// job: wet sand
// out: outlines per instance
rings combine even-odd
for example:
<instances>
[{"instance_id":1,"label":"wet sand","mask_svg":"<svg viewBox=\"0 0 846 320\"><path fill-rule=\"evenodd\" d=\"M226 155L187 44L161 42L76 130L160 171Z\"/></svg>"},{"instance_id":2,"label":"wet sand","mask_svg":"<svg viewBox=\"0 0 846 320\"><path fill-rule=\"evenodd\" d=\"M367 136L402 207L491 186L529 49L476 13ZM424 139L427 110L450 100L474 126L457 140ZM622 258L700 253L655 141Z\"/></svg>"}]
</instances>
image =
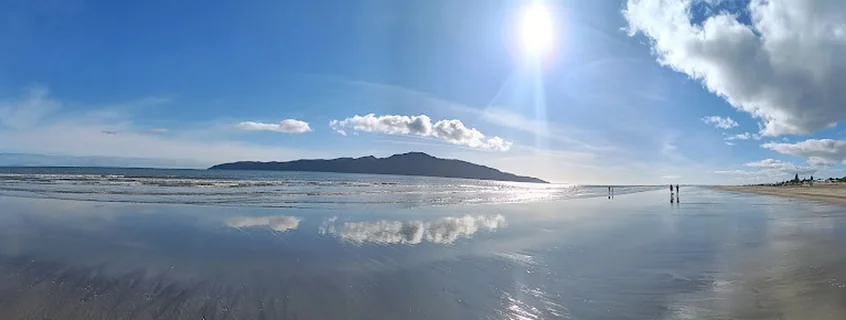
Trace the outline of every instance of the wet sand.
<instances>
[{"instance_id":1,"label":"wet sand","mask_svg":"<svg viewBox=\"0 0 846 320\"><path fill-rule=\"evenodd\" d=\"M833 183L831 184L817 184L813 186L718 186L713 188L720 190L761 194L785 197L796 198L829 202L829 203L846 204L846 184Z\"/></svg>"},{"instance_id":2,"label":"wet sand","mask_svg":"<svg viewBox=\"0 0 846 320\"><path fill-rule=\"evenodd\" d=\"M682 203L668 204L664 190L600 198L529 204L468 205L384 210L371 206L334 210L259 209L204 206L123 204L38 199L0 198L0 319L571 319L846 319L846 260L846 214L841 205L696 188L688 188Z\"/></svg>"}]
</instances>

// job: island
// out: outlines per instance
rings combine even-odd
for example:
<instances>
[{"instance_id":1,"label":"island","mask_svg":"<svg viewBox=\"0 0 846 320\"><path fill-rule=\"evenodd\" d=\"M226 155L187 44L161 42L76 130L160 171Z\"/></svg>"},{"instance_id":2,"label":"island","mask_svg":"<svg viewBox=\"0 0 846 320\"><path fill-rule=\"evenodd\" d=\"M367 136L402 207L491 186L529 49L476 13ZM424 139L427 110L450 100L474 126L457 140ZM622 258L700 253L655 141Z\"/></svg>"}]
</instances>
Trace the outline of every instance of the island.
<instances>
[{"instance_id":1,"label":"island","mask_svg":"<svg viewBox=\"0 0 846 320\"><path fill-rule=\"evenodd\" d=\"M460 160L438 158L422 152L408 152L410 153L397 154L384 158L378 158L371 156L356 158L349 157L332 159L299 160L283 162L267 162L243 161L214 165L208 170L249 170L292 171L375 174L441 177L537 183L549 183L536 177L521 176L500 171L496 169Z\"/></svg>"}]
</instances>

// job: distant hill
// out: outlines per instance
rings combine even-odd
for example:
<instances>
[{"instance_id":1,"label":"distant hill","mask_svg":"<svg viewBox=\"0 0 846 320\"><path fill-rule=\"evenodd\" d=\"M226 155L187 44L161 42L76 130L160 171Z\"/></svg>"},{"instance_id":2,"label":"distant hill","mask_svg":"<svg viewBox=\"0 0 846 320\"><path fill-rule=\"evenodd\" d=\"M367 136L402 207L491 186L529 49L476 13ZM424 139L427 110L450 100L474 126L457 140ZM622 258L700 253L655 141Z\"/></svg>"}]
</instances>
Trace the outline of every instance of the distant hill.
<instances>
[{"instance_id":1,"label":"distant hill","mask_svg":"<svg viewBox=\"0 0 846 320\"><path fill-rule=\"evenodd\" d=\"M397 154L384 158L378 158L371 156L356 158L347 158L308 160L299 160L284 162L263 162L245 161L220 164L210 167L209 170L258 170L281 171L298 171L348 173L383 174L461 178L520 182L549 183L535 177L520 176L500 171L496 169L459 160L437 158L422 152L410 152L402 154Z\"/></svg>"}]
</instances>

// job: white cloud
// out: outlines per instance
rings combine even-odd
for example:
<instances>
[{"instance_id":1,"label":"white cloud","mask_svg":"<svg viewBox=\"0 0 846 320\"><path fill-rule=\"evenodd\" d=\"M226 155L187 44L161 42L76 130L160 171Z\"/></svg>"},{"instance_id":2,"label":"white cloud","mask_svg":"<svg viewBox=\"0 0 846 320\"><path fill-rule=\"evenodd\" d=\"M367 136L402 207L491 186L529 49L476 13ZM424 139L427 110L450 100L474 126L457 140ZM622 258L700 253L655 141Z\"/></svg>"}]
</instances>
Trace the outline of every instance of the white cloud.
<instances>
[{"instance_id":1,"label":"white cloud","mask_svg":"<svg viewBox=\"0 0 846 320\"><path fill-rule=\"evenodd\" d=\"M736 145L732 142L728 142L728 141L724 143L729 146L733 146Z\"/></svg>"},{"instance_id":2,"label":"white cloud","mask_svg":"<svg viewBox=\"0 0 846 320\"><path fill-rule=\"evenodd\" d=\"M704 123L713 125L717 128L724 129L730 129L738 126L738 123L729 117L722 118L718 116L711 116L709 117L704 117L701 119Z\"/></svg>"},{"instance_id":3,"label":"white cloud","mask_svg":"<svg viewBox=\"0 0 846 320\"><path fill-rule=\"evenodd\" d=\"M192 130L184 128L179 131L163 135L163 130L138 129L125 110L125 106L136 106L140 102L120 103L116 109L105 109L89 108L89 112L80 112L60 117L54 115L62 104L58 100L50 99L46 88L37 87L28 92L27 96L14 101L0 103L0 147L5 151L67 156L93 156L123 158L157 159L170 166L176 163L183 163L179 166L198 167L223 162L243 160L292 160L297 158L326 156L324 152L278 147L270 147L213 137L221 131L231 130L231 126L219 129ZM143 99L144 103L160 102L162 99Z\"/></svg>"},{"instance_id":4,"label":"white cloud","mask_svg":"<svg viewBox=\"0 0 846 320\"><path fill-rule=\"evenodd\" d=\"M49 90L45 87L41 86L34 86L29 88L25 97L16 101L0 101L0 128L4 126L17 129L29 127L35 125L44 117L50 113L58 109L61 105L58 101L53 100L48 97Z\"/></svg>"},{"instance_id":5,"label":"white cloud","mask_svg":"<svg viewBox=\"0 0 846 320\"><path fill-rule=\"evenodd\" d=\"M784 154L801 157L808 158L810 164L811 161L818 164L827 163L838 163L836 162L846 163L846 140L818 139L809 139L795 143L785 143L771 142L763 144L762 147Z\"/></svg>"},{"instance_id":6,"label":"white cloud","mask_svg":"<svg viewBox=\"0 0 846 320\"><path fill-rule=\"evenodd\" d=\"M751 138L751 134L747 132L748 133L744 133L732 135L725 138L725 140L729 141L738 140L748 140Z\"/></svg>"},{"instance_id":7,"label":"white cloud","mask_svg":"<svg viewBox=\"0 0 846 320\"><path fill-rule=\"evenodd\" d=\"M811 175L817 172L817 168L812 166L798 166L791 163L773 159L765 159L763 160L746 163L745 166L757 170L719 170L713 172L716 174L732 176L739 180L750 182L776 182L791 179L797 174L801 176Z\"/></svg>"},{"instance_id":8,"label":"white cloud","mask_svg":"<svg viewBox=\"0 0 846 320\"><path fill-rule=\"evenodd\" d=\"M237 127L244 130L253 131L270 131L286 133L302 133L312 131L312 130L307 122L294 119L285 119L278 124L274 124L248 121L239 123Z\"/></svg>"},{"instance_id":9,"label":"white cloud","mask_svg":"<svg viewBox=\"0 0 846 320\"><path fill-rule=\"evenodd\" d=\"M759 140L763 137L760 136L762 135L746 132L732 135L728 135L723 139L727 141L744 140L751 140L749 139ZM734 145L734 143L726 142L727 145Z\"/></svg>"},{"instance_id":10,"label":"white cloud","mask_svg":"<svg viewBox=\"0 0 846 320\"><path fill-rule=\"evenodd\" d=\"M770 136L785 134L807 134L832 126L838 121L846 119L846 90L841 90L846 84L846 17L846 1L836 0L803 1L795 0L751 0L747 8L752 25L746 25L738 21L738 15L722 11L708 17L700 24L693 23L691 14L692 0L629 0L623 13L627 21L630 35L641 33L650 38L652 48L660 63L701 82L707 89L724 98L733 106L763 121L762 134Z\"/></svg>"},{"instance_id":11,"label":"white cloud","mask_svg":"<svg viewBox=\"0 0 846 320\"><path fill-rule=\"evenodd\" d=\"M773 159L765 159L763 160L746 163L745 166L753 168L757 168L761 170L772 171L783 174L811 174L817 171L817 169L812 167L802 166L798 166L792 163L782 161Z\"/></svg>"},{"instance_id":12,"label":"white cloud","mask_svg":"<svg viewBox=\"0 0 846 320\"><path fill-rule=\"evenodd\" d=\"M54 155L83 156L128 157L154 159L189 160L197 165L208 165L221 162L243 160L276 161L291 160L303 157L319 157L327 155L317 150L307 150L263 145L231 140L221 137L221 133L225 133L226 128L195 130L185 129L167 134L151 134L146 130L137 128L123 116L113 119L100 119L88 113L75 117L64 117L58 121L49 121L32 128L9 130L0 130L0 147L15 152L41 153ZM103 132L115 132L120 134L108 134Z\"/></svg>"},{"instance_id":13,"label":"white cloud","mask_svg":"<svg viewBox=\"0 0 846 320\"><path fill-rule=\"evenodd\" d=\"M788 174L774 171L762 170L718 170L712 172L715 174L727 177L737 182L746 183L770 183L788 180L793 178L793 174Z\"/></svg>"},{"instance_id":14,"label":"white cloud","mask_svg":"<svg viewBox=\"0 0 846 320\"><path fill-rule=\"evenodd\" d=\"M234 217L226 220L225 225L232 228L244 228L262 226L266 226L276 231L283 232L296 229L301 221L301 218L290 216L265 216L261 217Z\"/></svg>"},{"instance_id":15,"label":"white cloud","mask_svg":"<svg viewBox=\"0 0 846 320\"><path fill-rule=\"evenodd\" d=\"M327 219L320 229L321 234L332 235L336 236L343 240L357 244L367 243L388 244L418 244L424 241L440 244L451 244L461 238L469 238L480 230L493 231L505 226L505 218L501 215L482 215L474 216L466 215L461 217L447 217L432 222L414 221L392 221L384 220L369 222L346 222L339 226L335 226L336 218Z\"/></svg>"},{"instance_id":16,"label":"white cloud","mask_svg":"<svg viewBox=\"0 0 846 320\"><path fill-rule=\"evenodd\" d=\"M611 145L609 141L602 139L605 135L591 127L585 128L579 128L561 123L551 122L549 118L537 119L528 118L522 114L511 110L506 106L501 105L478 108L460 103L441 99L431 94L397 86L369 82L335 79L330 83L347 85L347 90L338 90L338 92L355 92L352 96L341 95L338 99L347 100L362 96L369 96L391 107L395 106L414 105L417 110L423 110L453 117L463 118L469 116L476 116L480 120L502 127L530 133L540 138L552 140L566 144L566 149L571 150L575 148L603 151L619 151L617 147Z\"/></svg>"},{"instance_id":17,"label":"white cloud","mask_svg":"<svg viewBox=\"0 0 846 320\"><path fill-rule=\"evenodd\" d=\"M453 144L467 146L473 148L507 151L513 144L499 137L487 137L474 128L468 128L459 120L439 120L433 124L428 116L424 115L414 116L386 115L376 117L373 113L362 116L357 115L343 120L330 120L330 126L339 133L345 134L345 129L368 132L374 132L395 135L413 135L436 138Z\"/></svg>"},{"instance_id":18,"label":"white cloud","mask_svg":"<svg viewBox=\"0 0 846 320\"><path fill-rule=\"evenodd\" d=\"M809 165L813 166L811 167L823 168L832 166L838 163L837 161L829 159L817 157L809 157L807 161Z\"/></svg>"},{"instance_id":19,"label":"white cloud","mask_svg":"<svg viewBox=\"0 0 846 320\"><path fill-rule=\"evenodd\" d=\"M279 161L329 156L319 150L307 150L279 147L272 147L222 139L208 139L191 137L191 133L182 133L170 135L160 135L138 132L125 124L89 123L72 121L40 126L34 130L0 131L0 147L17 152L37 153L72 156L92 156L176 160L180 160L184 166L197 167L223 162L245 160L268 161ZM104 134L101 130L115 130L122 134Z\"/></svg>"},{"instance_id":20,"label":"white cloud","mask_svg":"<svg viewBox=\"0 0 846 320\"><path fill-rule=\"evenodd\" d=\"M746 162L745 166L750 167L766 169L781 169L787 166L792 164L778 160L772 159L766 159L747 163Z\"/></svg>"}]
</instances>

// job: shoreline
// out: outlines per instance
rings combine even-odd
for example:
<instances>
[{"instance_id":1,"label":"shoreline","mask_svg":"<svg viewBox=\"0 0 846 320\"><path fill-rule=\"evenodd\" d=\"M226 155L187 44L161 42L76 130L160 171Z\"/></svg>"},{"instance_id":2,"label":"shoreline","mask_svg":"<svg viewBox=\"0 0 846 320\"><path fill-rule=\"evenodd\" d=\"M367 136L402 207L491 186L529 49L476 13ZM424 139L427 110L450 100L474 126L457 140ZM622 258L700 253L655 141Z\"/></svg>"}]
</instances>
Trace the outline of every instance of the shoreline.
<instances>
[{"instance_id":1,"label":"shoreline","mask_svg":"<svg viewBox=\"0 0 846 320\"><path fill-rule=\"evenodd\" d=\"M846 186L839 184L828 185L822 184L814 186L714 186L713 188L718 190L759 194L819 201L838 204L846 204Z\"/></svg>"}]
</instances>

